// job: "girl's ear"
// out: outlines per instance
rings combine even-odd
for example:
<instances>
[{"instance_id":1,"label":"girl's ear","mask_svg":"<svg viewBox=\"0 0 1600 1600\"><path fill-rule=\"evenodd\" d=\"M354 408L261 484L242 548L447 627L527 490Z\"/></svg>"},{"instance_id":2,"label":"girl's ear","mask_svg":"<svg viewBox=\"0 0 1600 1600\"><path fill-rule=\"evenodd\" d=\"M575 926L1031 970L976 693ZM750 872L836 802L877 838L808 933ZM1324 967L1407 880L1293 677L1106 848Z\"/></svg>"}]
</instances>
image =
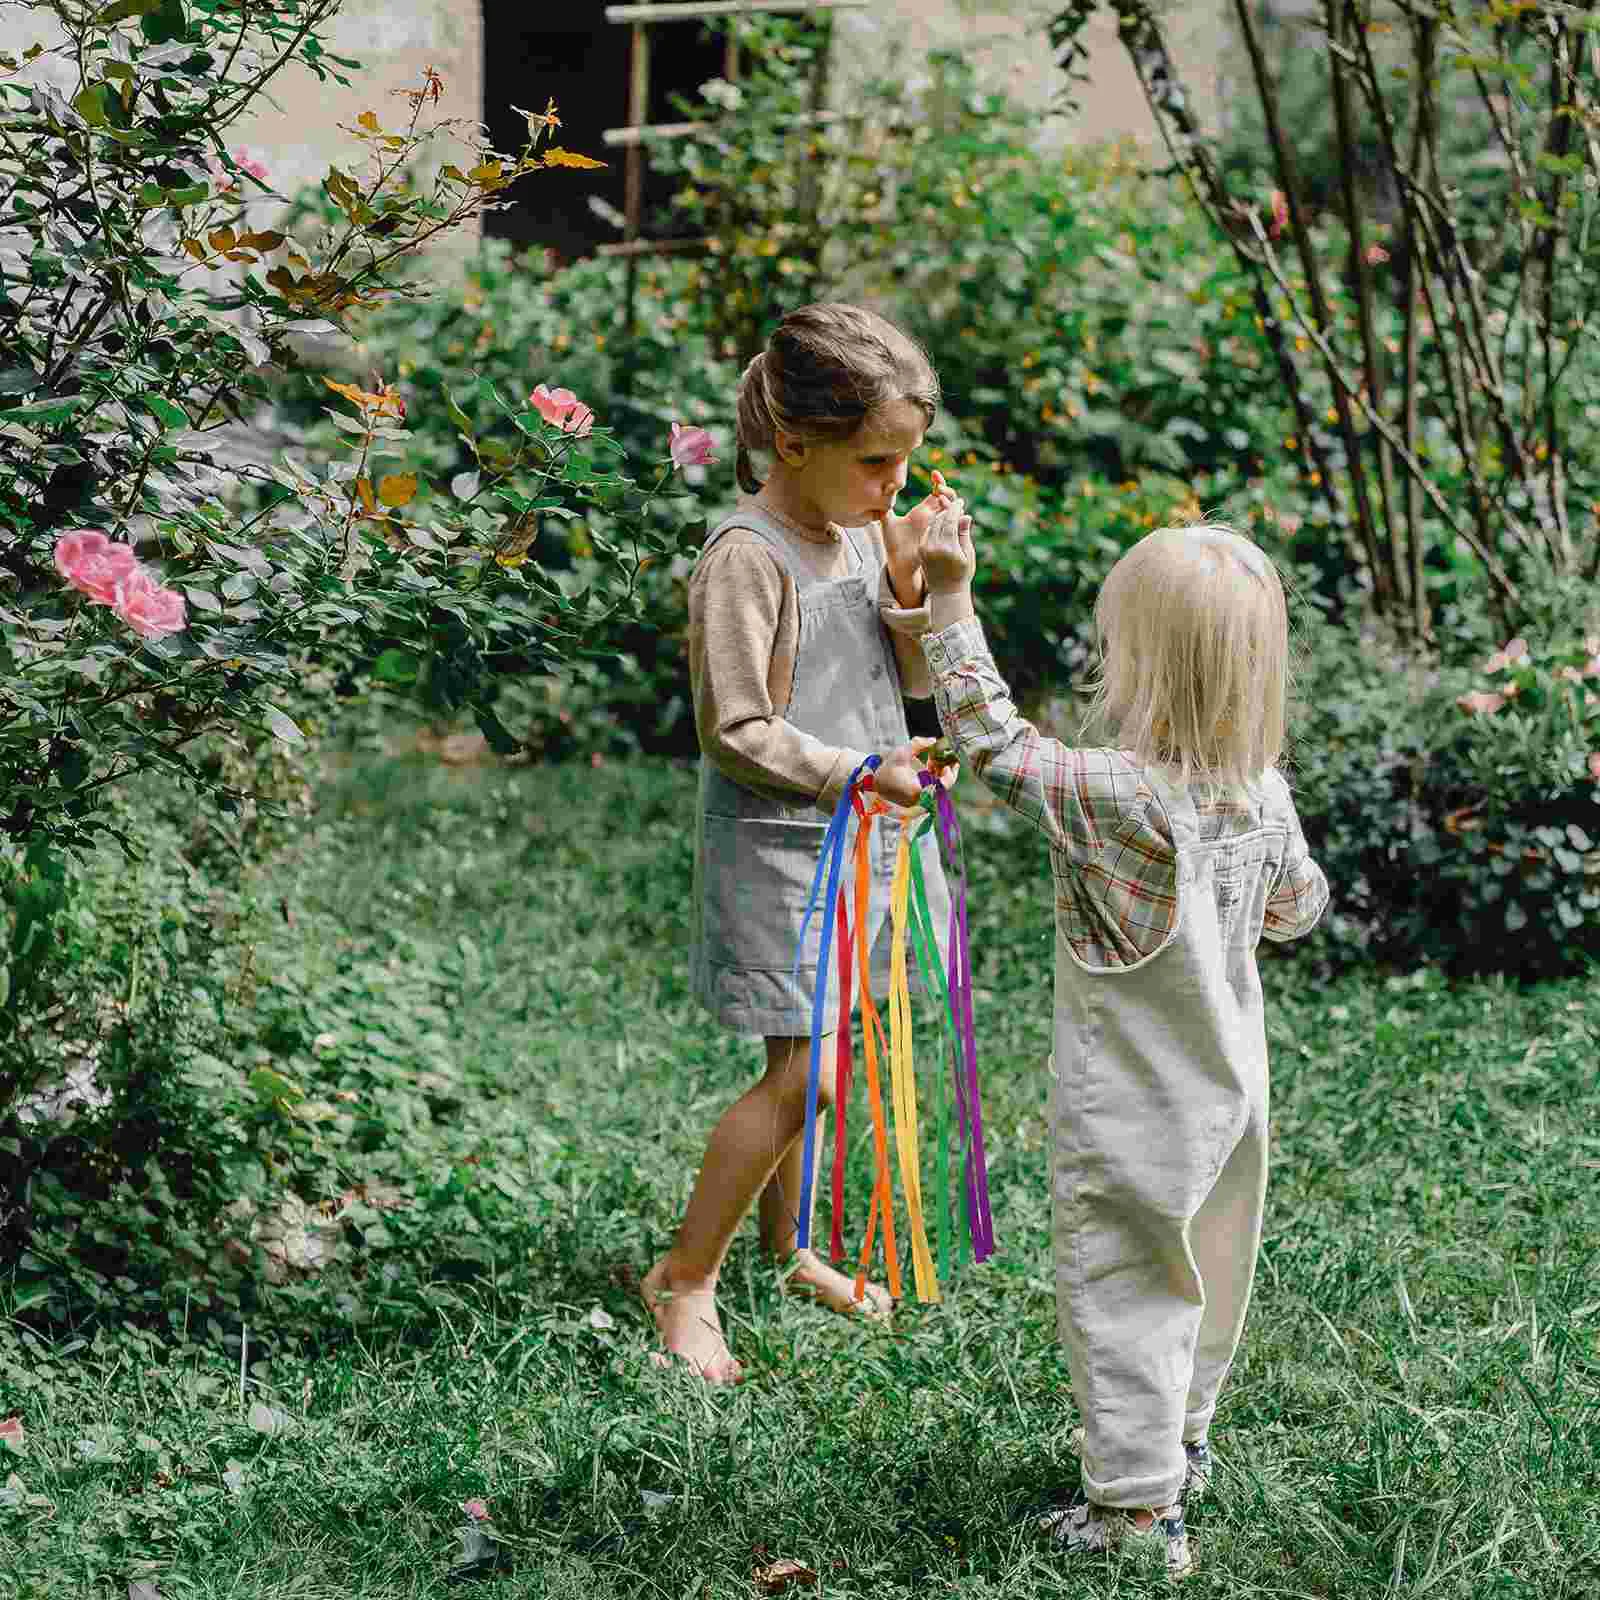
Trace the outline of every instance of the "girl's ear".
<instances>
[{"instance_id":1,"label":"girl's ear","mask_svg":"<svg viewBox=\"0 0 1600 1600\"><path fill-rule=\"evenodd\" d=\"M803 466L809 452L806 443L793 434L778 430L774 437L774 449L778 457L787 467L796 468Z\"/></svg>"}]
</instances>

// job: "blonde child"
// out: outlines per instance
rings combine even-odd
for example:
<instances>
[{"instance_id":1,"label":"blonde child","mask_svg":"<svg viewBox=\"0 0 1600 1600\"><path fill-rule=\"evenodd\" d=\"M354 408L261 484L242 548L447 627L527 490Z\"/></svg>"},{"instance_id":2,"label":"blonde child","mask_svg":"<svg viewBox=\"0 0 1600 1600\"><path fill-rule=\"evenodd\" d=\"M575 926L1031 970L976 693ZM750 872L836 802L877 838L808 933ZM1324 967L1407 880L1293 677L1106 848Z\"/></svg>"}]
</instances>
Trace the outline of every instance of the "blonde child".
<instances>
[{"instance_id":1,"label":"blonde child","mask_svg":"<svg viewBox=\"0 0 1600 1600\"><path fill-rule=\"evenodd\" d=\"M1070 1552L1141 1555L1181 1577L1190 1567L1183 1502L1204 1489L1211 1467L1207 1429L1243 1327L1260 1236L1268 1154L1268 1071L1257 941L1304 936L1326 907L1327 882L1309 857L1289 790L1275 766L1283 744L1287 643L1285 598L1271 561L1246 538L1215 524L1161 529L1131 548L1111 571L1095 607L1101 674L1090 718L1105 732L1105 747L1068 748L1020 718L995 667L970 600L975 554L965 530L932 523L920 546L932 621L922 639L941 723L969 770L1050 841L1056 910L1053 1202L1058 1324L1081 1417L1082 1488L1074 1504L1043 1519L1043 1529Z\"/></svg>"},{"instance_id":2,"label":"blonde child","mask_svg":"<svg viewBox=\"0 0 1600 1600\"><path fill-rule=\"evenodd\" d=\"M715 1383L742 1375L726 1344L715 1300L718 1276L732 1236L757 1194L763 1244L787 1268L786 1283L836 1310L882 1318L891 1307L886 1291L874 1283L856 1300L853 1283L813 1250L796 1250L804 1116L821 918L813 914L797 978L791 970L826 825L851 774L869 753L879 753L876 792L896 806L915 804L919 758L932 739L909 739L902 696L927 697L931 686L916 638L929 624L918 547L930 525L959 525L962 507L952 494L930 495L901 519L893 510L938 401L938 381L921 347L879 316L849 304L815 304L790 313L742 376L737 405L739 508L708 536L689 582L689 650L700 760L690 984L696 996L725 1027L764 1038L765 1074L719 1119L672 1247L647 1273L641 1289L667 1351ZM887 913L898 823L874 828L869 926L852 932L870 949L874 993L886 994L891 955ZM949 895L931 834L920 843L935 927L944 930ZM833 1100L835 1050L832 1032L824 1038L819 1104ZM830 1030L837 1014L837 981L829 973L825 1015ZM754 472L757 451L772 459L764 482Z\"/></svg>"}]
</instances>

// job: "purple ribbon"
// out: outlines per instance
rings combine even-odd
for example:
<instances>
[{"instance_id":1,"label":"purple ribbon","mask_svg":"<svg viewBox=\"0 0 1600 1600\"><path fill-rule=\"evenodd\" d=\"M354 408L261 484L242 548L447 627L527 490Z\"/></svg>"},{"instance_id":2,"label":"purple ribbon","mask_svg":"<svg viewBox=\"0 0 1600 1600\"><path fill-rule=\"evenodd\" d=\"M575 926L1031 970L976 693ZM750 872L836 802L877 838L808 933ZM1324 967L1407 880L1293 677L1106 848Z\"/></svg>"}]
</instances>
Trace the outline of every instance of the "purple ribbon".
<instances>
[{"instance_id":1,"label":"purple ribbon","mask_svg":"<svg viewBox=\"0 0 1600 1600\"><path fill-rule=\"evenodd\" d=\"M994 1240L982 1122L981 1097L977 1080L970 949L966 911L966 875L958 821L947 791L928 773L920 773L922 808L929 813L929 827L935 814L954 885L948 929L948 975L943 985L948 1011L959 1135L966 1149L964 1172L969 1237L975 1261L981 1262L994 1252Z\"/></svg>"},{"instance_id":2,"label":"purple ribbon","mask_svg":"<svg viewBox=\"0 0 1600 1600\"><path fill-rule=\"evenodd\" d=\"M966 878L959 826L949 794L942 784L935 784L940 831L958 888L952 900L949 930L949 1001L958 1041L958 1057L955 1067L960 1134L967 1145L965 1180L970 1234L975 1262L981 1263L993 1253L994 1244L980 1093L977 1073L970 950L966 909Z\"/></svg>"}]
</instances>

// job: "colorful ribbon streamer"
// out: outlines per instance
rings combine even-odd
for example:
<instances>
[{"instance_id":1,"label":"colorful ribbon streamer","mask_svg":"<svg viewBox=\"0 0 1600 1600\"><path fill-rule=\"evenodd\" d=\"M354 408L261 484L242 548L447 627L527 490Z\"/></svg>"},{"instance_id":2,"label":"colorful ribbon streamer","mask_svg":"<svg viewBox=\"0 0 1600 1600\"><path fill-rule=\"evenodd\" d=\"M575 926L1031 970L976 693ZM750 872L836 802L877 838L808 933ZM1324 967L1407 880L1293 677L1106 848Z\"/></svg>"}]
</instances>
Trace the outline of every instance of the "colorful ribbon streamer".
<instances>
[{"instance_id":1,"label":"colorful ribbon streamer","mask_svg":"<svg viewBox=\"0 0 1600 1600\"><path fill-rule=\"evenodd\" d=\"M966 1239L973 1259L982 1263L994 1250L973 1017L964 856L958 823L948 793L930 770L920 774L922 816L902 826L891 888L892 951L888 1039L870 992L870 846L873 821L892 810L875 794L870 805L863 800L864 776L878 767L881 758L871 755L853 772L827 829L810 892L793 969L797 977L807 929L821 893L823 915L813 1007L798 1234L799 1247L808 1247L815 1176L817 1103L820 1080L822 1021L835 924L839 928L835 1135L831 1183L833 1206L831 1255L842 1260L847 1107L853 1079L852 976L859 980L866 1090L873 1127L875 1175L855 1284L860 1298L879 1223L883 1225L885 1262L891 1295L901 1294L887 1128L879 1070L880 1048L887 1064L897 1153L906 1208L914 1282L919 1301L939 1301L939 1278L948 1276L952 1238L949 1169L952 1151L948 1095L944 1071L937 1073L937 1271L930 1246L922 1189L909 979L905 946L908 932L926 994L934 995L951 1067L965 1199ZM947 968L939 964L918 842L932 829L942 849L952 885ZM851 813L856 817L853 898L841 882Z\"/></svg>"}]
</instances>

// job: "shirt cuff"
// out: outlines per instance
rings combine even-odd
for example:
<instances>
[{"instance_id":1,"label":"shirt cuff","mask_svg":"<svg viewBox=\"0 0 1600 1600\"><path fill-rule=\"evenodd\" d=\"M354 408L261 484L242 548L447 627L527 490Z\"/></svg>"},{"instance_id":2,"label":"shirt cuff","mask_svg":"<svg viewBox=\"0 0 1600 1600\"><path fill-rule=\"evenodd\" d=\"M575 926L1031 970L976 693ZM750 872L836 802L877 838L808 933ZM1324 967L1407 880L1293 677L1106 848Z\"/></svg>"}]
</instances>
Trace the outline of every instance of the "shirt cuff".
<instances>
[{"instance_id":1,"label":"shirt cuff","mask_svg":"<svg viewBox=\"0 0 1600 1600\"><path fill-rule=\"evenodd\" d=\"M815 803L818 810L831 817L836 809L852 773L866 759L868 752L859 752L842 748L828 779L816 797Z\"/></svg>"},{"instance_id":2,"label":"shirt cuff","mask_svg":"<svg viewBox=\"0 0 1600 1600\"><path fill-rule=\"evenodd\" d=\"M903 606L897 596L885 566L882 571L877 603L879 611L886 625L898 633L921 634L929 627L931 619L928 595L924 584L920 603L914 607Z\"/></svg>"},{"instance_id":3,"label":"shirt cuff","mask_svg":"<svg viewBox=\"0 0 1600 1600\"><path fill-rule=\"evenodd\" d=\"M957 670L965 664L990 654L980 621L974 617L956 622L937 632L925 632L920 637L924 655L935 677Z\"/></svg>"}]
</instances>

